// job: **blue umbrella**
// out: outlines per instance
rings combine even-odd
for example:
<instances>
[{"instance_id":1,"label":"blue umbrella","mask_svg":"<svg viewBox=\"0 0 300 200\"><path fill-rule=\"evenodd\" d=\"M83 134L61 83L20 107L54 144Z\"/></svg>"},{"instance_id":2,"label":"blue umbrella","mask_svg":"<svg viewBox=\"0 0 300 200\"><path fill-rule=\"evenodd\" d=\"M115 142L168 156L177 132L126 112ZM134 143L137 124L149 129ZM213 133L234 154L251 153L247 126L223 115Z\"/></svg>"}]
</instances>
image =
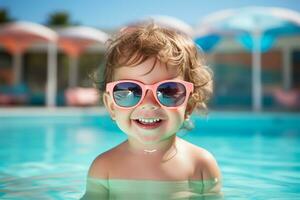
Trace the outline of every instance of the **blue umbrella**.
<instances>
[{"instance_id":1,"label":"blue umbrella","mask_svg":"<svg viewBox=\"0 0 300 200\"><path fill-rule=\"evenodd\" d=\"M295 34L300 34L300 14L296 12L287 9L271 7L248 7L246 8L224 10L210 15L203 19L203 20L196 29L196 35L195 40L204 50L209 51L216 45L222 36L227 35L236 36L237 40L247 49L252 50L252 95L253 109L256 111L260 111L262 106L261 98L262 94L261 87L261 52L265 52L269 50L277 37ZM207 38L209 38L208 43Z\"/></svg>"}]
</instances>

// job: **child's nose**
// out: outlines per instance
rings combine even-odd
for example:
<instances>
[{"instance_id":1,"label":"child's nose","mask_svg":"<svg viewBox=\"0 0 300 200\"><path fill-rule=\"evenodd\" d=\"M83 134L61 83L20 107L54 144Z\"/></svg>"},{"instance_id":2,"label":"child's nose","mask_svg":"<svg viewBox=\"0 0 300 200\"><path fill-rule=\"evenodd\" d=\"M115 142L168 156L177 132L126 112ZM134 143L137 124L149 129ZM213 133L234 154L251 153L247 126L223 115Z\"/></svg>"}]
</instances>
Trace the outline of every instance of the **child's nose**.
<instances>
[{"instance_id":1,"label":"child's nose","mask_svg":"<svg viewBox=\"0 0 300 200\"><path fill-rule=\"evenodd\" d=\"M142 102L142 107L146 107L146 105L152 108L154 107L158 107L159 105L159 103L157 102L153 93L151 90L147 90L144 98Z\"/></svg>"}]
</instances>

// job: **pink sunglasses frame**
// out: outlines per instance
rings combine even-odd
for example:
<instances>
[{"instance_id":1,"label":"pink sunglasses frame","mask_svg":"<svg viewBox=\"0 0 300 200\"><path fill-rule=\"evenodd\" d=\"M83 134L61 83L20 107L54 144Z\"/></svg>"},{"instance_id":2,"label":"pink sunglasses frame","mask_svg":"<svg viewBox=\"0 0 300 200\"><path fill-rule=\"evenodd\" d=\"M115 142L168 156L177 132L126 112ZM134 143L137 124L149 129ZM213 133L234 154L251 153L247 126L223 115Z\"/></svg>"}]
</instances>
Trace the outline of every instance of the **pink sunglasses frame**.
<instances>
[{"instance_id":1,"label":"pink sunglasses frame","mask_svg":"<svg viewBox=\"0 0 300 200\"><path fill-rule=\"evenodd\" d=\"M120 108L121 109L132 109L140 105L144 99L146 94L147 90L151 90L153 95L160 106L167 109L175 109L183 105L186 105L187 102L191 93L193 92L194 88L194 87L193 83L181 80L167 80L161 81L151 85L147 85L137 81L133 80L118 80L120 81L116 81L108 83L107 82L106 88L106 92L108 92L111 96L116 107ZM171 107L165 106L164 105L160 103L159 99L157 98L156 91L159 85L160 85L167 82L171 82L180 83L184 85L186 90L186 97L184 101L181 105L175 107ZM127 82L134 83L138 85L142 88L142 94L141 98L137 104L131 107L124 107L120 106L116 103L114 98L112 95L114 87L118 84L123 82Z\"/></svg>"}]
</instances>

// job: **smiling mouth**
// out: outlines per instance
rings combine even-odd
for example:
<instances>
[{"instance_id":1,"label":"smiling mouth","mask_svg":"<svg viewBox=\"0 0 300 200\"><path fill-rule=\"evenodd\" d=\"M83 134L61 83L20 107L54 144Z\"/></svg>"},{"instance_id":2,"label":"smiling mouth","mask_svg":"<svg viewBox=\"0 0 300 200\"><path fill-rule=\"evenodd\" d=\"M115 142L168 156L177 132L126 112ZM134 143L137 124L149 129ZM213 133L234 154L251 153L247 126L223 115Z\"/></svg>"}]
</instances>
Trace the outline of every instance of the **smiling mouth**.
<instances>
[{"instance_id":1,"label":"smiling mouth","mask_svg":"<svg viewBox=\"0 0 300 200\"><path fill-rule=\"evenodd\" d=\"M141 118L139 119L135 119L134 122L140 127L144 129L153 129L159 127L163 121L164 120L162 120L158 118L153 118L145 119Z\"/></svg>"}]
</instances>

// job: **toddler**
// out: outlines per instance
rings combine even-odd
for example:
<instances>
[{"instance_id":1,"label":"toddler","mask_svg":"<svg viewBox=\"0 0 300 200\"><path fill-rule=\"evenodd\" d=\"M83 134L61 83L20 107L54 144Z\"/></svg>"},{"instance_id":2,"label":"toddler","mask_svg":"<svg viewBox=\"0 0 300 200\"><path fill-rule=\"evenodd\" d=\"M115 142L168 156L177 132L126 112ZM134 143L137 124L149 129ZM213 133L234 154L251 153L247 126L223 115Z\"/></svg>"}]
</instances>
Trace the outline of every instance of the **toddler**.
<instances>
[{"instance_id":1,"label":"toddler","mask_svg":"<svg viewBox=\"0 0 300 200\"><path fill-rule=\"evenodd\" d=\"M195 197L207 197L213 194L219 194L221 189L221 174L214 157L206 150L190 143L176 136L177 131L183 128L194 110L205 107L206 103L212 92L212 76L208 68L204 66L193 40L182 33L150 23L121 30L115 38L111 40L107 51L104 76L100 89L103 94L103 102L111 118L128 137L126 141L100 155L93 161L88 173L86 193L81 199L187 199Z\"/></svg>"}]
</instances>

